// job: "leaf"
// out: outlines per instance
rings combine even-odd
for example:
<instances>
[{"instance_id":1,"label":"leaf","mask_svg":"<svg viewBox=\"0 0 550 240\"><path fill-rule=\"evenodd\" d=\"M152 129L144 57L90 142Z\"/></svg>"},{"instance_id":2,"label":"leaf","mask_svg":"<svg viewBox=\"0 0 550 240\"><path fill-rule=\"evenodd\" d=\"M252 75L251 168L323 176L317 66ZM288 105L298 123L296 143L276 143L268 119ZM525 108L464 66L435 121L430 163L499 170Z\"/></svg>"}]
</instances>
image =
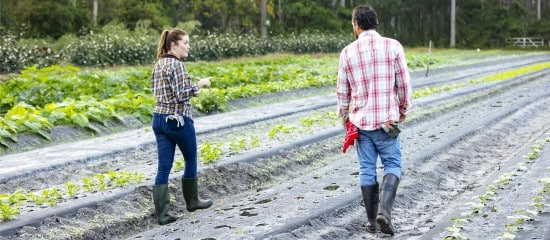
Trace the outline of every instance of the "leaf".
<instances>
[{"instance_id":1,"label":"leaf","mask_svg":"<svg viewBox=\"0 0 550 240\"><path fill-rule=\"evenodd\" d=\"M5 142L1 136L0 137L0 145L1 145L7 148L11 148L10 147L6 141Z\"/></svg>"},{"instance_id":2,"label":"leaf","mask_svg":"<svg viewBox=\"0 0 550 240\"><path fill-rule=\"evenodd\" d=\"M71 116L71 121L76 124L84 128L89 126L89 121L87 117L83 114L77 113Z\"/></svg>"},{"instance_id":3,"label":"leaf","mask_svg":"<svg viewBox=\"0 0 550 240\"><path fill-rule=\"evenodd\" d=\"M38 122L25 121L24 123L23 121L23 125L27 127L27 128L33 132L37 132L38 131L42 128L42 125Z\"/></svg>"},{"instance_id":4,"label":"leaf","mask_svg":"<svg viewBox=\"0 0 550 240\"><path fill-rule=\"evenodd\" d=\"M46 132L42 130L39 130L35 132L37 133L41 136L49 141L51 141L51 137L50 137L49 133Z\"/></svg>"},{"instance_id":5,"label":"leaf","mask_svg":"<svg viewBox=\"0 0 550 240\"><path fill-rule=\"evenodd\" d=\"M98 134L101 132L100 129L90 124L86 127L89 129Z\"/></svg>"}]
</instances>

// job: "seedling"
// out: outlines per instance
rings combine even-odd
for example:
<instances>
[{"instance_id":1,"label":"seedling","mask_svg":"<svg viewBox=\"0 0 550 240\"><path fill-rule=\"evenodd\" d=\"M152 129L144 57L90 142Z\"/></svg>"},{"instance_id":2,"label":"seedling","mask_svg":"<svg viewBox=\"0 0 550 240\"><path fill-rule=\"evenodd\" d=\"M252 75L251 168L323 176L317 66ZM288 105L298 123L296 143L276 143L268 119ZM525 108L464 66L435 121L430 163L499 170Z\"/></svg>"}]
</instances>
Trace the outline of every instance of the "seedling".
<instances>
[{"instance_id":1,"label":"seedling","mask_svg":"<svg viewBox=\"0 0 550 240\"><path fill-rule=\"evenodd\" d=\"M47 198L40 194L36 194L31 192L27 195L30 200L34 202L38 205L40 206L41 205L45 202L46 202Z\"/></svg>"},{"instance_id":2,"label":"seedling","mask_svg":"<svg viewBox=\"0 0 550 240\"><path fill-rule=\"evenodd\" d=\"M278 125L269 130L268 135L270 139L274 139L276 134L279 133L285 133L283 134L289 133L295 129L295 127L293 126L286 126L282 124Z\"/></svg>"},{"instance_id":3,"label":"seedling","mask_svg":"<svg viewBox=\"0 0 550 240\"><path fill-rule=\"evenodd\" d=\"M220 158L222 153L222 148L221 150L222 143L214 144L209 143L211 142L206 141L201 145L199 151L200 151L199 155L201 159L202 159L204 163L210 163Z\"/></svg>"},{"instance_id":4,"label":"seedling","mask_svg":"<svg viewBox=\"0 0 550 240\"><path fill-rule=\"evenodd\" d=\"M82 181L84 190L91 192L92 192L96 191L94 189L94 182L92 178L90 178L86 177L88 178L83 178Z\"/></svg>"},{"instance_id":5,"label":"seedling","mask_svg":"<svg viewBox=\"0 0 550 240\"><path fill-rule=\"evenodd\" d=\"M255 135L251 135L253 136L250 136L250 147L253 148L259 147L259 136Z\"/></svg>"},{"instance_id":6,"label":"seedling","mask_svg":"<svg viewBox=\"0 0 550 240\"><path fill-rule=\"evenodd\" d=\"M1 204L0 202L1 217L3 222L5 222L16 218L19 213L19 208L20 204L16 204L16 206L8 205L10 204Z\"/></svg>"},{"instance_id":7,"label":"seedling","mask_svg":"<svg viewBox=\"0 0 550 240\"><path fill-rule=\"evenodd\" d=\"M67 193L71 198L75 196L76 193L80 187L78 184L66 181L64 184L66 186L67 192Z\"/></svg>"},{"instance_id":8,"label":"seedling","mask_svg":"<svg viewBox=\"0 0 550 240\"><path fill-rule=\"evenodd\" d=\"M246 148L246 140L243 138L235 138L234 140L233 138L229 144L229 149L234 153L238 153L242 151L242 150Z\"/></svg>"},{"instance_id":9,"label":"seedling","mask_svg":"<svg viewBox=\"0 0 550 240\"><path fill-rule=\"evenodd\" d=\"M176 172L181 171L184 167L184 160L183 158L179 158L175 160L174 163L173 171Z\"/></svg>"},{"instance_id":10,"label":"seedling","mask_svg":"<svg viewBox=\"0 0 550 240\"><path fill-rule=\"evenodd\" d=\"M99 190L105 190L107 188L107 184L105 182L105 175L100 173L96 174L94 176L97 181L97 185Z\"/></svg>"}]
</instances>

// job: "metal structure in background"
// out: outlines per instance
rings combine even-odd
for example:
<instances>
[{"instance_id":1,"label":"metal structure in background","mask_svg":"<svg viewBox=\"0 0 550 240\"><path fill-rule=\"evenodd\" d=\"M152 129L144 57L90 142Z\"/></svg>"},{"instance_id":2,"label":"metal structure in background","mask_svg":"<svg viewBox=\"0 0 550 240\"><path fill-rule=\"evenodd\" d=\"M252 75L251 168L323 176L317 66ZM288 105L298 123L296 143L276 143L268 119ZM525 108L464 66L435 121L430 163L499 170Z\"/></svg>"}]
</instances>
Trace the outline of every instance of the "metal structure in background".
<instances>
[{"instance_id":1,"label":"metal structure in background","mask_svg":"<svg viewBox=\"0 0 550 240\"><path fill-rule=\"evenodd\" d=\"M513 37L515 38L510 38L506 39L507 45L511 46L522 47L522 48L527 47L543 47L544 45L544 39L542 38L519 37L518 37Z\"/></svg>"}]
</instances>

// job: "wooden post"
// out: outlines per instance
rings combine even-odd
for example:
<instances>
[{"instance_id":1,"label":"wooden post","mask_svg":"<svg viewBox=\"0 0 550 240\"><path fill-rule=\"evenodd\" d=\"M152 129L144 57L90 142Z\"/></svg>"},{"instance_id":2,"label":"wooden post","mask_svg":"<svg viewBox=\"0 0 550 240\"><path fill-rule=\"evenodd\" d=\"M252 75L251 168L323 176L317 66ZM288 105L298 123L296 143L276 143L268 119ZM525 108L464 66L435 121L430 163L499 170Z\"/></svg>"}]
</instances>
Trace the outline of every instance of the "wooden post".
<instances>
[{"instance_id":1,"label":"wooden post","mask_svg":"<svg viewBox=\"0 0 550 240\"><path fill-rule=\"evenodd\" d=\"M262 40L266 40L267 38L267 28L266 24L267 18L267 0L261 0L261 22L260 26L261 38Z\"/></svg>"},{"instance_id":2,"label":"wooden post","mask_svg":"<svg viewBox=\"0 0 550 240\"><path fill-rule=\"evenodd\" d=\"M451 3L451 16L450 25L451 23L450 30L450 48L454 48L456 44L456 0L452 0Z\"/></svg>"},{"instance_id":3,"label":"wooden post","mask_svg":"<svg viewBox=\"0 0 550 240\"><path fill-rule=\"evenodd\" d=\"M93 3L93 10L92 21L95 27L97 25L97 21L98 9L98 0L94 0Z\"/></svg>"},{"instance_id":4,"label":"wooden post","mask_svg":"<svg viewBox=\"0 0 550 240\"><path fill-rule=\"evenodd\" d=\"M428 77L429 68L431 61L431 57L430 57L432 42L430 39L429 43L428 54L428 58L427 69L425 75L425 77Z\"/></svg>"}]
</instances>

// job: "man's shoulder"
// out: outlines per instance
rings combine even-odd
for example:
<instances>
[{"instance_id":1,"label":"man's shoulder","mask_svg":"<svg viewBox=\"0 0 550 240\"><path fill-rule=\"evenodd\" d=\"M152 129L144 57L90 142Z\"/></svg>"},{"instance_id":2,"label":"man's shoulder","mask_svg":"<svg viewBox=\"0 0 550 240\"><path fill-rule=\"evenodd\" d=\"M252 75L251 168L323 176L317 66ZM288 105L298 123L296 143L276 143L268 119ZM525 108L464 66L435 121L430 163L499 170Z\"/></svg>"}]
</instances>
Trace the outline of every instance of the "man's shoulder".
<instances>
[{"instance_id":1,"label":"man's shoulder","mask_svg":"<svg viewBox=\"0 0 550 240\"><path fill-rule=\"evenodd\" d=\"M397 40L392 38L386 37L381 37L383 40L384 41L389 43L393 45L396 45L401 46L401 43Z\"/></svg>"}]
</instances>

